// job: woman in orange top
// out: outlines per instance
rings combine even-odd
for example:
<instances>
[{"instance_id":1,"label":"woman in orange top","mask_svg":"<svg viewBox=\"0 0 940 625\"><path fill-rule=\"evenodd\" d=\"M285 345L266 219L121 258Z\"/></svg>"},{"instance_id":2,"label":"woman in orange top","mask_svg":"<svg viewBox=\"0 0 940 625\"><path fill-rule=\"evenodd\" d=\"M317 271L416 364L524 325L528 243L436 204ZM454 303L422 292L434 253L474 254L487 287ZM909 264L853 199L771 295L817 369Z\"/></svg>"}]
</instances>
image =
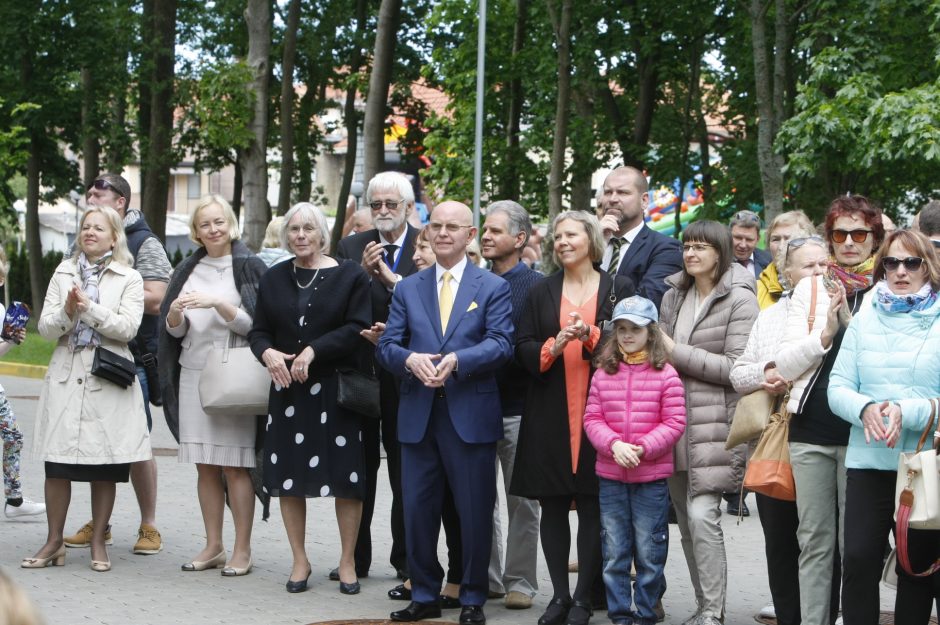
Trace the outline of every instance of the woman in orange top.
<instances>
[{"instance_id":1,"label":"woman in orange top","mask_svg":"<svg viewBox=\"0 0 940 625\"><path fill-rule=\"evenodd\" d=\"M578 210L561 213L553 222L555 262L563 269L531 287L525 309L517 331L516 358L531 375L521 426L510 494L538 499L541 505L541 542L554 590L553 599L539 621L539 625L586 624L591 615L590 592L601 567L598 483L595 471L595 452L584 434L582 421L591 374L590 358L600 339L603 322L610 319L614 303L635 293L631 279L621 276L614 278L593 266L603 257L604 245L599 222L594 216ZM567 564L571 540L568 513L574 503L578 514L577 554L580 572L573 597L569 593Z\"/></svg>"}]
</instances>

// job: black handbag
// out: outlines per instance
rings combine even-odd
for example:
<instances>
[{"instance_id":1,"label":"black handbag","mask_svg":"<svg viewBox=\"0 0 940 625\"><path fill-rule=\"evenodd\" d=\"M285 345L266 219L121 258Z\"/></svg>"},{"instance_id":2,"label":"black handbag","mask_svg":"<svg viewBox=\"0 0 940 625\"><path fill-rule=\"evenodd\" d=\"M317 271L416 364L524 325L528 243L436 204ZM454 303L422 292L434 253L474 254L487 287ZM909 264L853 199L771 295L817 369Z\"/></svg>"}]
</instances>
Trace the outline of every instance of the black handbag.
<instances>
[{"instance_id":1,"label":"black handbag","mask_svg":"<svg viewBox=\"0 0 940 625\"><path fill-rule=\"evenodd\" d=\"M104 379L124 388L131 386L136 376L136 367L133 361L123 357L99 345L95 351L91 374Z\"/></svg>"},{"instance_id":2,"label":"black handbag","mask_svg":"<svg viewBox=\"0 0 940 625\"><path fill-rule=\"evenodd\" d=\"M354 368L343 368L337 370L337 404L342 408L377 420L380 416L380 399L379 380L373 375Z\"/></svg>"}]
</instances>

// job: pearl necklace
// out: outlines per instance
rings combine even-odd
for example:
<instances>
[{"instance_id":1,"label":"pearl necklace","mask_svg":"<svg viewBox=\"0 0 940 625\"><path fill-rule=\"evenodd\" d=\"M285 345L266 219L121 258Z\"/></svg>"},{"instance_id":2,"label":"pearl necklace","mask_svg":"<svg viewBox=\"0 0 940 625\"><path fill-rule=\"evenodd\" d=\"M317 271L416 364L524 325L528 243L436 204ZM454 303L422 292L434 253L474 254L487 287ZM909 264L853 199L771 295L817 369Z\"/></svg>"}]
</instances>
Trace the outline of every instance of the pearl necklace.
<instances>
[{"instance_id":1,"label":"pearl necklace","mask_svg":"<svg viewBox=\"0 0 940 625\"><path fill-rule=\"evenodd\" d=\"M296 284L299 289L303 290L310 287L316 279L320 269L318 266L312 278L305 285L300 283L297 277L296 268L296 264L292 264L292 268L294 276L294 280Z\"/></svg>"}]
</instances>

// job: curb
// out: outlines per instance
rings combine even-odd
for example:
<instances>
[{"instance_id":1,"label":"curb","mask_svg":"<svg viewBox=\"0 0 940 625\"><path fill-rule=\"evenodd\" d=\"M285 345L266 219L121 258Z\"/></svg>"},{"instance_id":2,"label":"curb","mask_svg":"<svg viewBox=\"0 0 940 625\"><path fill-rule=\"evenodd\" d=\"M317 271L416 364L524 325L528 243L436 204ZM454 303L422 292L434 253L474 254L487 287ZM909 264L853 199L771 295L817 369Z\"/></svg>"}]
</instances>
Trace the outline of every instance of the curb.
<instances>
[{"instance_id":1,"label":"curb","mask_svg":"<svg viewBox=\"0 0 940 625\"><path fill-rule=\"evenodd\" d=\"M41 379L45 377L47 370L46 366L31 365L11 362L0 362L0 375L3 375Z\"/></svg>"}]
</instances>

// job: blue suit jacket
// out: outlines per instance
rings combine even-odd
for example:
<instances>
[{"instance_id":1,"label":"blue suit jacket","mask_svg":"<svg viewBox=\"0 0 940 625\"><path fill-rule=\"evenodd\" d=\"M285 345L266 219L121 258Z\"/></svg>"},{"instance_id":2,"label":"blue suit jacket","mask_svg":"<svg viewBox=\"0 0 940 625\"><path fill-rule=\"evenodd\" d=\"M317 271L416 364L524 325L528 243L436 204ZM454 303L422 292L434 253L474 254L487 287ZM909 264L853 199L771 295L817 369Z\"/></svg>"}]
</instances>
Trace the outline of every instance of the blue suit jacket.
<instances>
[{"instance_id":1,"label":"blue suit jacket","mask_svg":"<svg viewBox=\"0 0 940 625\"><path fill-rule=\"evenodd\" d=\"M679 241L644 226L630 245L618 269L618 274L630 278L636 287L636 294L651 300L659 308L663 296L669 288L665 281L667 277L683 269L682 248Z\"/></svg>"},{"instance_id":2,"label":"blue suit jacket","mask_svg":"<svg viewBox=\"0 0 940 625\"><path fill-rule=\"evenodd\" d=\"M399 441L403 443L417 443L424 439L436 389L428 388L405 368L405 361L412 352L444 355L453 351L458 359L458 369L446 382L444 387L448 410L456 432L466 443L491 443L504 437L500 401L495 375L503 364L512 358L513 350L510 288L505 280L468 263L457 291L446 334L442 337L435 269L431 267L402 280L395 289L386 329L379 341L376 353L377 361L392 373L402 378L398 428Z\"/></svg>"}]
</instances>

